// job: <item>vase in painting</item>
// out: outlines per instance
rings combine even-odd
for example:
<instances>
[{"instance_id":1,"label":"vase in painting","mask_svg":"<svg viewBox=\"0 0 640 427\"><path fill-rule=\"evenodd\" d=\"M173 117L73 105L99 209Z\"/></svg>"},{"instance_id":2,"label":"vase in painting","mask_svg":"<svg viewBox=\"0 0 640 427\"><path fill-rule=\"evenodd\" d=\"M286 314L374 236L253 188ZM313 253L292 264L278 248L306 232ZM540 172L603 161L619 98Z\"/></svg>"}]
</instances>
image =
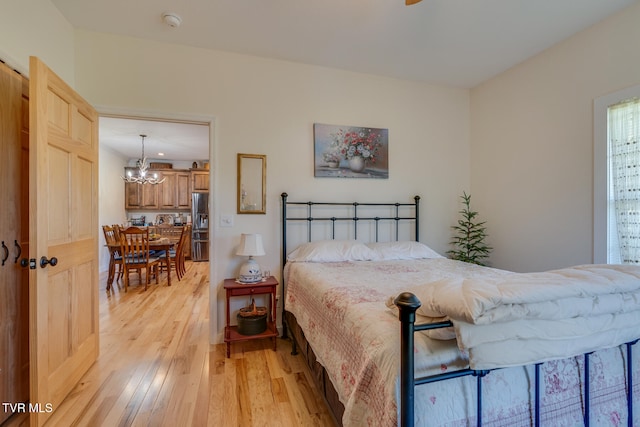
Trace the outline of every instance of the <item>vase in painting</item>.
<instances>
[{"instance_id":1,"label":"vase in painting","mask_svg":"<svg viewBox=\"0 0 640 427\"><path fill-rule=\"evenodd\" d=\"M349 168L354 172L363 172L365 168L366 162L366 160L361 156L354 156L349 159Z\"/></svg>"}]
</instances>

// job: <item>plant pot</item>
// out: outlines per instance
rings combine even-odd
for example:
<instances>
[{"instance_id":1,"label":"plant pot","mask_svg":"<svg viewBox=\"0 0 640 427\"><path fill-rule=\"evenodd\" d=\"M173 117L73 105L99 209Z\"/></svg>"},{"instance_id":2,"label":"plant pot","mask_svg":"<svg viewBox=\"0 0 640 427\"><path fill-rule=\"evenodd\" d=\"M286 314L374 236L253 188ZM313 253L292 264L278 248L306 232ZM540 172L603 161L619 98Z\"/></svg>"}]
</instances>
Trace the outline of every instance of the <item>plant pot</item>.
<instances>
[{"instance_id":1,"label":"plant pot","mask_svg":"<svg viewBox=\"0 0 640 427\"><path fill-rule=\"evenodd\" d=\"M349 168L354 172L363 172L365 168L366 164L366 160L361 156L354 156L349 159Z\"/></svg>"}]
</instances>

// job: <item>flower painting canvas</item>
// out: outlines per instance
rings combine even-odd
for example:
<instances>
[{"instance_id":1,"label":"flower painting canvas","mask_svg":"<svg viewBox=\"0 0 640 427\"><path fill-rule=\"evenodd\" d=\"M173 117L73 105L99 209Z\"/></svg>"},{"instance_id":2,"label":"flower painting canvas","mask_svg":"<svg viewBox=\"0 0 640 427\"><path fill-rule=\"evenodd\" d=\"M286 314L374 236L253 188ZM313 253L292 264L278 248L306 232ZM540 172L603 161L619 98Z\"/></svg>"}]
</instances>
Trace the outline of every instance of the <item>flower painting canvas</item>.
<instances>
[{"instance_id":1,"label":"flower painting canvas","mask_svg":"<svg viewBox=\"0 0 640 427\"><path fill-rule=\"evenodd\" d=\"M388 179L388 129L320 124L316 123L314 127L314 154L315 160L314 175L318 177L369 178Z\"/></svg>"}]
</instances>

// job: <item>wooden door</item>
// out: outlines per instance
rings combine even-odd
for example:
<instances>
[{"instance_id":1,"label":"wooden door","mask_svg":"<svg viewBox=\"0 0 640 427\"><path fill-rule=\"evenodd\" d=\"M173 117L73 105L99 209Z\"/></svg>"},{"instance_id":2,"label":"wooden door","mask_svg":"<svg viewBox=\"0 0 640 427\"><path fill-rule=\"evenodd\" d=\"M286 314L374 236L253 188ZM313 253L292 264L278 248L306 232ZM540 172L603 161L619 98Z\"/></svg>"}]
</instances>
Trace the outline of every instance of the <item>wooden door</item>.
<instances>
[{"instance_id":1,"label":"wooden door","mask_svg":"<svg viewBox=\"0 0 640 427\"><path fill-rule=\"evenodd\" d=\"M98 116L95 110L44 64L38 58L30 57L30 259L35 265L30 270L30 401L39 410L31 410L30 426L40 426L46 421L97 358L99 348L98 301ZM52 260L57 257L57 264L41 265L42 260Z\"/></svg>"},{"instance_id":2,"label":"wooden door","mask_svg":"<svg viewBox=\"0 0 640 427\"><path fill-rule=\"evenodd\" d=\"M0 424L17 410L17 404L27 402L29 398L29 317L28 270L20 267L20 259L28 255L28 162L28 137L29 133L28 100L28 81L5 65L0 63L0 238L1 242L0 249L0 402L16 405L14 408L9 407L0 412Z\"/></svg>"}]
</instances>

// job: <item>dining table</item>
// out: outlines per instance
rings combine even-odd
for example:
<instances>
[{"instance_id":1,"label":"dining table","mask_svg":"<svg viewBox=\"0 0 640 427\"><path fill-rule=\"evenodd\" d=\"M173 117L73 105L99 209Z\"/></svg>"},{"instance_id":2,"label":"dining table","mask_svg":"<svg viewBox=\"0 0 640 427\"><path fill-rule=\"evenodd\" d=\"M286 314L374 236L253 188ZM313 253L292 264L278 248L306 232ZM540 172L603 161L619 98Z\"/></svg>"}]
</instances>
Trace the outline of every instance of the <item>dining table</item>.
<instances>
[{"instance_id":1,"label":"dining table","mask_svg":"<svg viewBox=\"0 0 640 427\"><path fill-rule=\"evenodd\" d=\"M149 239L149 250L152 251L159 252L164 251L164 255L166 260L167 270L167 285L171 287L171 260L170 251L177 243L177 241L164 237L154 239ZM115 269L109 268L109 275L107 279L107 290L111 289L114 278L114 273ZM111 258L110 262L114 262L113 258L114 256L114 249L116 250L120 249L120 244L115 243L106 245L110 250Z\"/></svg>"}]
</instances>

